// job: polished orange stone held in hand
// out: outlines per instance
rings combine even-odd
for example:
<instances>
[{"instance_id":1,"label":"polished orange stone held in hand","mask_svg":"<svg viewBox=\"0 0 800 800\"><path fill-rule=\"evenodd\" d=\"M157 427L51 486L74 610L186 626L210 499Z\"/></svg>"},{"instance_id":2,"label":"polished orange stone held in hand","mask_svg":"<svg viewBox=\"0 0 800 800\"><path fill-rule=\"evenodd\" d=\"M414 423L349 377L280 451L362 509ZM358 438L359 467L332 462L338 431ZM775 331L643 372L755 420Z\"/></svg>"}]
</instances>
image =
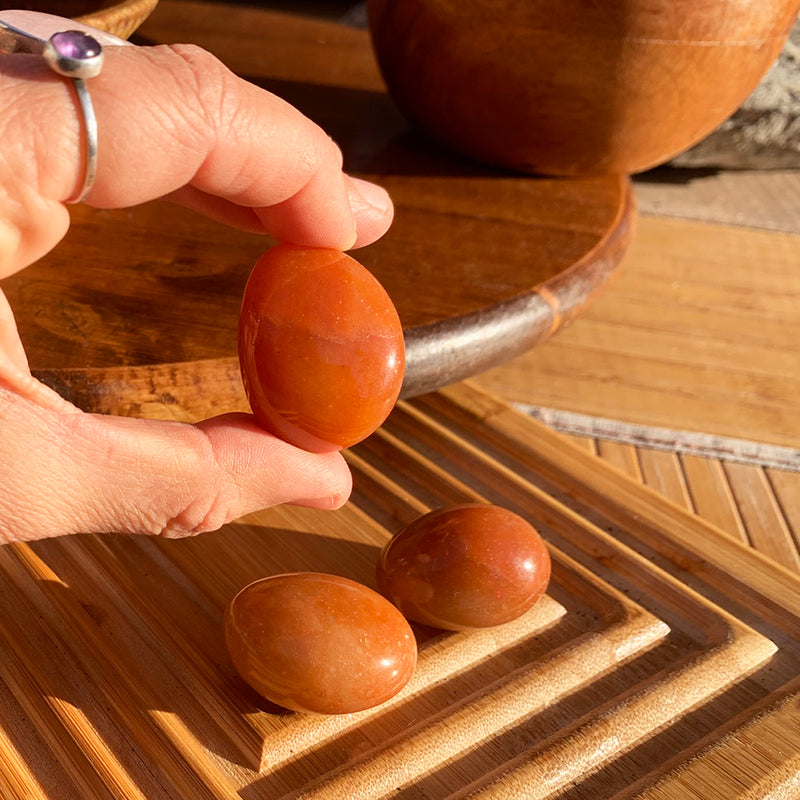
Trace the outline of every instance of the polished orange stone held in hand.
<instances>
[{"instance_id":1,"label":"polished orange stone held in hand","mask_svg":"<svg viewBox=\"0 0 800 800\"><path fill-rule=\"evenodd\" d=\"M523 518L501 507L485 504L467 504L430 512L417 519L393 537L382 551L378 566L378 584L381 591L407 618L434 627L452 630L490 627L511 621L530 609L546 590L551 575L551 562L547 547L536 530Z\"/></svg>"},{"instance_id":2,"label":"polished orange stone held in hand","mask_svg":"<svg viewBox=\"0 0 800 800\"><path fill-rule=\"evenodd\" d=\"M268 251L255 265L245 288L239 321L239 358L245 389L253 412L260 425L285 441L312 452L326 452L350 446L367 437L384 422L398 398L404 374L405 360L403 329L393 303L377 279L353 258L339 251L281 244Z\"/></svg>"},{"instance_id":3,"label":"polished orange stone held in hand","mask_svg":"<svg viewBox=\"0 0 800 800\"><path fill-rule=\"evenodd\" d=\"M225 616L225 639L234 665L241 676L250 686L270 701L291 710L325 714L349 713L373 707L388 700L403 688L415 672L417 653L416 641L407 621L396 608L377 592L352 580L329 574L305 572L271 576L251 583L239 592L230 603Z\"/></svg>"}]
</instances>

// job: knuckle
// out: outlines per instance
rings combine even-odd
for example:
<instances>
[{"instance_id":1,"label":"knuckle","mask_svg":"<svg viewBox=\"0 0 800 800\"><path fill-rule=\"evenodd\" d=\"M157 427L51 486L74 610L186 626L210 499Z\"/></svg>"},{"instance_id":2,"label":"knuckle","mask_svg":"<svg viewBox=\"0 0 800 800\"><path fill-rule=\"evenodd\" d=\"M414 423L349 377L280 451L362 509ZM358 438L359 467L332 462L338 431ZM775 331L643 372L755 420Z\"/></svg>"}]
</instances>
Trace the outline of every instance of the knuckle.
<instances>
[{"instance_id":1,"label":"knuckle","mask_svg":"<svg viewBox=\"0 0 800 800\"><path fill-rule=\"evenodd\" d=\"M173 44L158 47L157 57L165 59L167 71L173 76L173 85L177 91L177 98L171 95L174 108L167 109L166 119L177 113L184 123L181 127L182 135L192 133L202 139L215 132L220 120L226 117L221 111L230 93L229 86L234 77L225 65L215 56L201 47L191 44Z\"/></svg>"},{"instance_id":2,"label":"knuckle","mask_svg":"<svg viewBox=\"0 0 800 800\"><path fill-rule=\"evenodd\" d=\"M217 530L234 518L239 498L238 488L217 462L213 449L207 437L197 429L189 428L190 434L182 460L181 471L186 477L181 483L181 489L176 495L172 515L161 519L152 532L164 538L183 538Z\"/></svg>"}]
</instances>

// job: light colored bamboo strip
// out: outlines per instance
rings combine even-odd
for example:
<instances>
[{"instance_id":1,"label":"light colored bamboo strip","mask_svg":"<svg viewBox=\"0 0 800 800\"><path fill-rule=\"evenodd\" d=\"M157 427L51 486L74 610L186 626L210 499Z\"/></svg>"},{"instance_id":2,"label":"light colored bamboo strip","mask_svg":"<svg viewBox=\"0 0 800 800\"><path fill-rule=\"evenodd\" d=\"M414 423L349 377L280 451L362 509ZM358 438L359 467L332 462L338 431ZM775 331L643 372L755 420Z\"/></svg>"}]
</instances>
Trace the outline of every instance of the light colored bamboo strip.
<instances>
[{"instance_id":1,"label":"light colored bamboo strip","mask_svg":"<svg viewBox=\"0 0 800 800\"><path fill-rule=\"evenodd\" d=\"M59 611L75 630L80 631L82 643L86 649L81 662L86 672L119 715L141 749L148 750L176 788L186 796L216 800L240 800L225 776L209 758L208 754L184 723L174 714L160 710L152 684L138 681L130 673L129 665L124 661L80 605L69 601L69 594L55 596ZM85 752L98 754L92 763L113 788L115 797L145 799L132 778L125 773L121 765L94 731L87 731L79 724L70 726L70 731ZM12 552L22 567L36 580L60 582L58 577L45 562L28 548L15 548ZM67 718L75 711L72 706L55 698L55 702L63 706L62 714Z\"/></svg>"},{"instance_id":2,"label":"light colored bamboo strip","mask_svg":"<svg viewBox=\"0 0 800 800\"><path fill-rule=\"evenodd\" d=\"M735 498L746 526L750 543L757 549L792 570L800 572L800 557L777 500L763 469L753 468L731 462L724 465Z\"/></svg>"},{"instance_id":3,"label":"light colored bamboo strip","mask_svg":"<svg viewBox=\"0 0 800 800\"><path fill-rule=\"evenodd\" d=\"M653 777L633 782L613 800L668 800L711 797L716 793L723 797L735 797L739 800L796 800L800 786L800 729L797 724L797 709L800 704L800 688L795 680L785 693L761 703L730 721L701 742L703 768L689 771L679 755L664 763L661 778L654 783ZM748 777L744 786L741 777L742 769Z\"/></svg>"},{"instance_id":4,"label":"light colored bamboo strip","mask_svg":"<svg viewBox=\"0 0 800 800\"><path fill-rule=\"evenodd\" d=\"M639 448L637 452L642 472L642 482L652 487L688 511L693 511L692 501L680 460L677 454L664 451L645 448Z\"/></svg>"},{"instance_id":5,"label":"light colored bamboo strip","mask_svg":"<svg viewBox=\"0 0 800 800\"><path fill-rule=\"evenodd\" d=\"M637 234L617 281L578 319L547 342L525 354L476 378L479 384L507 400L680 430L692 430L793 447L800 446L800 320L796 310L800 305L800 236L647 217L640 220Z\"/></svg>"},{"instance_id":6,"label":"light colored bamboo strip","mask_svg":"<svg viewBox=\"0 0 800 800\"><path fill-rule=\"evenodd\" d=\"M767 468L765 471L776 497L787 526L790 531L796 548L800 549L800 473L789 472Z\"/></svg>"},{"instance_id":7,"label":"light colored bamboo strip","mask_svg":"<svg viewBox=\"0 0 800 800\"><path fill-rule=\"evenodd\" d=\"M572 435L568 438L572 443L587 452L598 456L598 440L591 436L585 435Z\"/></svg>"},{"instance_id":8,"label":"light colored bamboo strip","mask_svg":"<svg viewBox=\"0 0 800 800\"><path fill-rule=\"evenodd\" d=\"M445 712L396 744L383 749L349 769L327 776L319 783L298 794L298 798L323 800L330 797L367 798L383 797L447 761L462 754L477 743L527 718L588 683L603 672L655 644L669 633L668 626L647 614L637 614L632 618L587 637L551 658L532 666L510 680L498 691L487 691L468 704Z\"/></svg>"},{"instance_id":9,"label":"light colored bamboo strip","mask_svg":"<svg viewBox=\"0 0 800 800\"><path fill-rule=\"evenodd\" d=\"M693 511L739 540L752 545L765 554L792 570L800 570L800 551L797 532L800 528L800 474L711 458L666 452L646 447L633 447L597 438L596 443L598 455L615 466L620 467L633 478L659 492L688 510ZM584 437L570 437L571 442ZM732 484L737 488L735 497Z\"/></svg>"},{"instance_id":10,"label":"light colored bamboo strip","mask_svg":"<svg viewBox=\"0 0 800 800\"><path fill-rule=\"evenodd\" d=\"M459 794L470 799L514 800L523 797L533 800L544 800L575 782L584 779L608 760L629 750L656 729L670 725L697 705L730 686L730 682L751 671L769 658L777 648L761 636L741 634L731 641L702 656L693 663L666 676L616 706L585 722L576 731L565 731L549 746L528 751L502 766L502 773L484 777L481 787ZM723 799L731 796L717 792L706 796Z\"/></svg>"},{"instance_id":11,"label":"light colored bamboo strip","mask_svg":"<svg viewBox=\"0 0 800 800\"><path fill-rule=\"evenodd\" d=\"M693 511L711 523L745 543L750 542L721 461L717 459L680 453L666 453L670 457L665 460L663 451L644 447L636 447L636 462L624 448L623 471L633 478L653 488L688 510ZM572 444L576 444L585 451L599 456L609 463L620 466L617 450L607 446L620 444L599 438L568 434L563 434ZM778 470L780 476L788 474Z\"/></svg>"},{"instance_id":12,"label":"light colored bamboo strip","mask_svg":"<svg viewBox=\"0 0 800 800\"><path fill-rule=\"evenodd\" d=\"M5 800L48 800L45 790L39 781L34 771L17 750L12 740L6 735L4 731L0 730L0 796Z\"/></svg>"},{"instance_id":13,"label":"light colored bamboo strip","mask_svg":"<svg viewBox=\"0 0 800 800\"><path fill-rule=\"evenodd\" d=\"M594 453L615 466L620 467L634 479L649 486L688 510L693 511L719 528L745 543L750 542L721 460L717 459L680 453L670 453L645 447L635 447L635 461L630 452L630 446L599 438L569 434L562 434L573 444L590 453ZM780 471L774 471L780 476L791 474Z\"/></svg>"},{"instance_id":14,"label":"light colored bamboo strip","mask_svg":"<svg viewBox=\"0 0 800 800\"><path fill-rule=\"evenodd\" d=\"M739 540L747 543L748 539L743 520L737 506L721 461L717 459L686 455L680 457L694 509L703 518Z\"/></svg>"},{"instance_id":15,"label":"light colored bamboo strip","mask_svg":"<svg viewBox=\"0 0 800 800\"><path fill-rule=\"evenodd\" d=\"M61 797L75 796L99 798L108 796L107 791L80 751L77 743L63 727L35 676L36 671L22 665L19 659L6 653L0 659L0 679L17 698L29 722L37 728L44 744L59 762L65 773L60 784ZM45 792L36 774L43 766L42 762L33 760L29 762L22 758L4 731L0 744L0 759L2 763L2 796L22 800L53 800ZM6 625L0 625L0 633L5 647L16 650L17 632L11 633Z\"/></svg>"},{"instance_id":16,"label":"light colored bamboo strip","mask_svg":"<svg viewBox=\"0 0 800 800\"><path fill-rule=\"evenodd\" d=\"M14 666L4 667L0 664L0 797L12 800L50 800L57 796L57 800L85 800L85 795L81 795L62 766L57 755L50 749L38 730L34 719L27 714L15 695L19 694L20 682L13 679L7 683L2 676L14 671ZM39 638L26 623L25 614L16 615L17 605L4 603L6 594L0 591L0 609L13 616L18 631L23 631L29 648ZM30 668L11 651L11 645L0 636L1 661L16 661L24 671L30 672ZM52 724L59 728L58 721L47 711ZM80 758L86 769L85 758ZM40 702L47 703L43 697Z\"/></svg>"},{"instance_id":17,"label":"light colored bamboo strip","mask_svg":"<svg viewBox=\"0 0 800 800\"><path fill-rule=\"evenodd\" d=\"M597 439L596 444L597 454L607 462L620 469L633 479L642 482L642 477L641 469L636 448L630 445L603 439Z\"/></svg>"},{"instance_id":18,"label":"light colored bamboo strip","mask_svg":"<svg viewBox=\"0 0 800 800\"><path fill-rule=\"evenodd\" d=\"M629 446L599 438L590 440L594 444L587 447L586 442L589 437L569 435L568 439L588 452L596 451L605 461L623 469L631 477L659 492L688 510L694 512L739 540L749 544L750 538L722 462L718 459L684 454L670 453L645 447L635 447L635 462ZM766 470L769 480L781 487L788 484L780 500L777 491L773 489L775 503L770 500L773 511L781 514L781 520L766 529L761 525L762 533L767 539L767 545L758 548L773 558L777 552L780 561L793 570L800 555L794 533L800 520L800 498L800 477L797 473L778 470ZM738 465L739 481L757 480L762 471L758 467ZM795 512L795 525L788 521L784 506Z\"/></svg>"}]
</instances>

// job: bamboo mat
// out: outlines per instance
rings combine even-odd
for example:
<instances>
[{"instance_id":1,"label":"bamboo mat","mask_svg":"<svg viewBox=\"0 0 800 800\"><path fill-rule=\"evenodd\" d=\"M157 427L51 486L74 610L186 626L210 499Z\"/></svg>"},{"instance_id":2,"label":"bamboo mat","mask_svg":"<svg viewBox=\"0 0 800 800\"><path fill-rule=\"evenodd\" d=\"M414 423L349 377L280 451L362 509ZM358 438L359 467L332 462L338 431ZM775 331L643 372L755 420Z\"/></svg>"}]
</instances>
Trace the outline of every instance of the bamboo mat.
<instances>
[{"instance_id":1,"label":"bamboo mat","mask_svg":"<svg viewBox=\"0 0 800 800\"><path fill-rule=\"evenodd\" d=\"M173 542L145 537L68 537L0 548L0 795L5 800L429 800L582 800L589 797L622 800L762 800L792 797L800 768L800 578L589 455L543 425L466 383L400 404L380 431L347 453L356 485L351 501L336 513L282 506L249 516L216 533ZM376 555L391 533L433 506L481 500L500 503L532 519L546 539L553 561L553 577L546 596L522 619L494 629L449 634L418 628L420 658L416 676L398 696L374 710L331 717L285 713L263 702L236 677L222 643L222 615L229 600L245 583L264 575L297 570L331 571L374 586Z\"/></svg>"},{"instance_id":2,"label":"bamboo mat","mask_svg":"<svg viewBox=\"0 0 800 800\"><path fill-rule=\"evenodd\" d=\"M571 441L621 470L630 477L656 490L686 510L697 514L738 540L750 545L789 569L800 572L800 472L774 468L703 456L633 445L596 437L569 435Z\"/></svg>"},{"instance_id":3,"label":"bamboo mat","mask_svg":"<svg viewBox=\"0 0 800 800\"><path fill-rule=\"evenodd\" d=\"M545 344L476 378L477 384L531 412L605 460L793 570L800 570L800 373L800 172L701 172L663 169L636 178L635 188L640 215L637 234L617 280L582 317Z\"/></svg>"}]
</instances>

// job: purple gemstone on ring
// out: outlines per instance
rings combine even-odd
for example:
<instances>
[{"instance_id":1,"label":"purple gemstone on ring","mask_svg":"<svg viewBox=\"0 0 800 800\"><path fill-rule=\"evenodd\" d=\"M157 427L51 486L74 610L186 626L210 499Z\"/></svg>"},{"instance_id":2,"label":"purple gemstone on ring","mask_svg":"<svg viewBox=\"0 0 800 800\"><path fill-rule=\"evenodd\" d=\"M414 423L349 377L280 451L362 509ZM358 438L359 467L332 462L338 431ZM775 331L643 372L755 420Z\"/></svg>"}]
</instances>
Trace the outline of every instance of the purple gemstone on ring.
<instances>
[{"instance_id":1,"label":"purple gemstone on ring","mask_svg":"<svg viewBox=\"0 0 800 800\"><path fill-rule=\"evenodd\" d=\"M99 56L102 50L101 45L91 36L81 31L69 30L53 34L50 41L58 57L75 60L86 60Z\"/></svg>"}]
</instances>

